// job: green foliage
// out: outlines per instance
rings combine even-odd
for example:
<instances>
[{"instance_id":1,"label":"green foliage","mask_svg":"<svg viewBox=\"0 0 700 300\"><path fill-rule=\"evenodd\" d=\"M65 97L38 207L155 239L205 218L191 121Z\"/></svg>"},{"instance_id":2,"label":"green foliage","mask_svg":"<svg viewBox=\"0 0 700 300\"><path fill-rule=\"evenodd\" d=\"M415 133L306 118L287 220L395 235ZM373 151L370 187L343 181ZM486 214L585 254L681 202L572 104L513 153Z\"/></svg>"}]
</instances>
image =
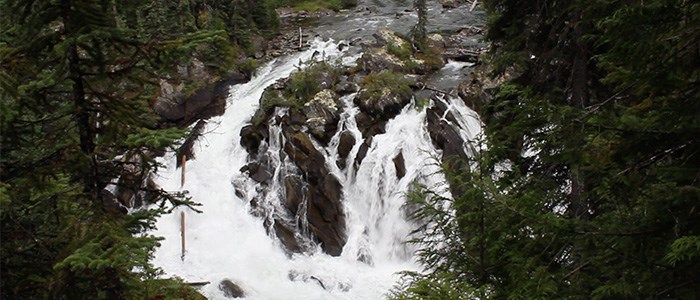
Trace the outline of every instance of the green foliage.
<instances>
[{"instance_id":1,"label":"green foliage","mask_svg":"<svg viewBox=\"0 0 700 300\"><path fill-rule=\"evenodd\" d=\"M322 90L323 85L332 86L338 82L341 74L341 67L328 62L322 61L324 62L312 62L301 70L291 74L286 95L296 106L300 107L312 99L316 94Z\"/></svg>"},{"instance_id":2,"label":"green foliage","mask_svg":"<svg viewBox=\"0 0 700 300\"><path fill-rule=\"evenodd\" d=\"M206 298L200 294L193 288L187 285L179 278L173 279L155 279L147 281L146 283L149 287L149 291L145 296L150 299L161 297L163 299L172 299L195 300L206 300Z\"/></svg>"},{"instance_id":3,"label":"green foliage","mask_svg":"<svg viewBox=\"0 0 700 300\"><path fill-rule=\"evenodd\" d=\"M169 3L94 1L26 1L4 0L0 2L0 99L2 103L0 174L0 216L3 241L0 245L0 297L10 299L142 299L148 294L146 281L159 273L149 263L159 239L143 233L153 229L155 219L163 210L139 209L127 214L108 187L118 183L143 195L154 203L192 206L196 205L183 194L171 194L154 186L143 184L157 167L153 154L172 146L186 131L178 129L160 129L150 103L159 88L157 80L159 76L168 77L177 65L184 65L193 53L204 58L202 43L222 46L226 36L224 31L196 31L187 11L189 7L187 0ZM160 13L175 17L168 22L142 19L147 15L155 17ZM138 180L116 180L131 176Z\"/></svg>"},{"instance_id":4,"label":"green foliage","mask_svg":"<svg viewBox=\"0 0 700 300\"><path fill-rule=\"evenodd\" d=\"M698 210L700 165L697 113L700 109L699 71L694 65L700 62L700 4L683 1L648 1L631 3L626 1L570 2L547 1L523 2L495 0L483 2L489 13L490 66L503 83L490 94L494 97L480 112L486 124L487 148L469 163L449 163L446 172L452 197L444 198L428 191L419 195L419 220L427 220L416 241L422 246L419 254L427 267L426 273L401 291L421 288L423 298L440 298L443 292L426 286L440 286L440 278L452 277L455 286L467 285L486 292L478 298L558 299L562 298L589 299L692 299L700 289L695 273L700 266L698 237L700 214Z\"/></svg>"},{"instance_id":5,"label":"green foliage","mask_svg":"<svg viewBox=\"0 0 700 300\"><path fill-rule=\"evenodd\" d=\"M292 7L296 11L302 11L315 12L321 9L330 9L336 11L342 9L346 9L354 7L357 5L357 0L273 0L271 5L275 7Z\"/></svg>"},{"instance_id":6,"label":"green foliage","mask_svg":"<svg viewBox=\"0 0 700 300\"><path fill-rule=\"evenodd\" d=\"M291 74L283 90L277 90L267 89L261 97L260 104L260 108L252 118L251 123L257 126L265 122L267 117L273 112L276 107L288 107L301 110L305 104L309 101L326 86L331 87L339 82L343 69L339 64L323 61L318 62L314 61L301 63L298 70Z\"/></svg>"},{"instance_id":7,"label":"green foliage","mask_svg":"<svg viewBox=\"0 0 700 300\"><path fill-rule=\"evenodd\" d=\"M416 273L406 273L404 276L405 281L391 292L390 299L402 300L425 299L465 300L478 298L479 299L484 299L489 292L485 290L479 291L462 282L455 279L452 274L446 273L423 275Z\"/></svg>"},{"instance_id":8,"label":"green foliage","mask_svg":"<svg viewBox=\"0 0 700 300\"><path fill-rule=\"evenodd\" d=\"M387 46L387 51L390 55L391 54L404 61L410 59L412 53L411 49L402 45L396 45L393 43L389 43Z\"/></svg>"},{"instance_id":9,"label":"green foliage","mask_svg":"<svg viewBox=\"0 0 700 300\"><path fill-rule=\"evenodd\" d=\"M413 7L417 14L418 19L416 25L413 26L409 34L411 38L414 48L422 50L427 48L427 28L428 21L427 17L428 13L426 0L413 0Z\"/></svg>"},{"instance_id":10,"label":"green foliage","mask_svg":"<svg viewBox=\"0 0 700 300\"><path fill-rule=\"evenodd\" d=\"M410 87L410 81L405 78L402 74L391 71L383 71L378 73L372 73L363 78L360 83L363 93L366 93L370 99L378 99L387 94L393 94L403 98L410 98L412 94L412 91Z\"/></svg>"}]
</instances>

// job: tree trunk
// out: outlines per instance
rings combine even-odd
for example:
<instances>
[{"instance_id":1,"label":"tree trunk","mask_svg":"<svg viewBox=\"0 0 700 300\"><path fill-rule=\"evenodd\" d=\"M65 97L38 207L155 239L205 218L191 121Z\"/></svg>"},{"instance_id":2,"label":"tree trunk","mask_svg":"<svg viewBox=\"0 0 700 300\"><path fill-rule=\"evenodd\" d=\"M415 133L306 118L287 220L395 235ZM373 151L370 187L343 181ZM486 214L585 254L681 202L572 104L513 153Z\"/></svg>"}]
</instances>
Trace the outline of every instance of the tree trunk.
<instances>
[{"instance_id":1,"label":"tree trunk","mask_svg":"<svg viewBox=\"0 0 700 300\"><path fill-rule=\"evenodd\" d=\"M585 25L582 20L582 16L579 16L574 26L574 54L571 77L571 106L581 110L587 105L589 96L588 87L588 63L589 57L587 47L581 40L585 31L583 27ZM575 218L581 218L588 214L588 207L585 197L586 187L584 177L578 165L572 165L570 172L571 188L570 211ZM573 149L578 145L585 144L583 140L583 125L572 125L572 140L570 141Z\"/></svg>"},{"instance_id":2,"label":"tree trunk","mask_svg":"<svg viewBox=\"0 0 700 300\"><path fill-rule=\"evenodd\" d=\"M90 169L85 171L82 179L84 186L84 190L91 198L96 203L101 204L98 186L98 172L97 163L94 152L96 147L95 140L96 135L91 115L89 102L86 98L85 92L84 79L79 67L80 61L77 44L73 41L68 50L68 60L69 78L72 82L72 92L71 97L73 102L74 108L73 116L75 120L78 133L81 152L88 158ZM72 24L71 15L71 0L61 0L61 12L64 23L64 35L68 36L71 33L75 31Z\"/></svg>"}]
</instances>

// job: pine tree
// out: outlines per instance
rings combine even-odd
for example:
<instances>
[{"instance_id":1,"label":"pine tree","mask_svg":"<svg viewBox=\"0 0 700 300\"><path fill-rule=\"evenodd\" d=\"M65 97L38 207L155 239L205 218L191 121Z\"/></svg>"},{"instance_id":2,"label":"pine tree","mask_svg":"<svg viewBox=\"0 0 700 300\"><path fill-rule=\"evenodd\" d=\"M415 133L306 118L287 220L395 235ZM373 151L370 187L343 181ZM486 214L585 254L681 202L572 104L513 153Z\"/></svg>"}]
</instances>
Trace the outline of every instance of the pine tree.
<instances>
[{"instance_id":1,"label":"pine tree","mask_svg":"<svg viewBox=\"0 0 700 300\"><path fill-rule=\"evenodd\" d=\"M144 281L157 274L148 262L159 238L142 234L153 227L155 216L162 210L144 210L127 215L122 213L108 189L119 176L133 172L145 174L158 167L149 152L168 147L185 133L179 129L157 129L155 117L148 104L158 86L154 79L162 68L157 64L176 60L178 50L189 43L156 43L140 38L137 32L118 26L122 16L115 13L133 11L134 7L118 6L112 1L14 1L0 1L2 19L0 49L0 79L2 106L2 154L0 158L2 238L2 297L10 299L23 298L79 299L86 298L130 299L148 294ZM164 191L138 185L131 188L148 191L155 201L170 201L175 205L191 205L190 201Z\"/></svg>"},{"instance_id":2,"label":"pine tree","mask_svg":"<svg viewBox=\"0 0 700 300\"><path fill-rule=\"evenodd\" d=\"M602 1L492 1L483 2L490 15L488 37L493 45L490 64L496 74L509 78L493 93L494 100L484 105L481 114L486 124L488 148L475 163L476 169L447 170L447 176L468 184L463 192L454 194L447 211L443 212L428 203L418 212L428 216L455 212L445 223L454 228L433 249L446 244L460 254L439 253L427 246L422 255L442 267L414 280L400 297L441 293L451 289L483 298L693 298L700 290L700 284L693 272L700 266L698 236L700 216L696 206L700 197L700 164L697 113L700 109L698 81L700 73L694 66L700 61L700 5L686 1ZM443 284L448 279L455 280L457 284ZM481 224L481 215L489 216Z\"/></svg>"},{"instance_id":3,"label":"pine tree","mask_svg":"<svg viewBox=\"0 0 700 300\"><path fill-rule=\"evenodd\" d=\"M427 16L427 5L426 0L414 0L413 7L417 14L418 19L416 24L412 28L409 34L411 38L414 48L424 50L426 47L426 42L427 34L426 29L428 21Z\"/></svg>"}]
</instances>

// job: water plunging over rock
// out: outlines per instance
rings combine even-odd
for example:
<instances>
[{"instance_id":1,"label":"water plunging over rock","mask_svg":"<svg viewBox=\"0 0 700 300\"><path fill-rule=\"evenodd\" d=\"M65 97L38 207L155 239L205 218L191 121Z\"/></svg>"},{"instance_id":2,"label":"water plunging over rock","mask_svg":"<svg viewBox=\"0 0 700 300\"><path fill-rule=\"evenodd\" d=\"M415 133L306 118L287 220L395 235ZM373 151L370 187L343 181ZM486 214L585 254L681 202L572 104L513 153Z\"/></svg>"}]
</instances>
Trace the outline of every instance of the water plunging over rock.
<instances>
[{"instance_id":1,"label":"water plunging over rock","mask_svg":"<svg viewBox=\"0 0 700 300\"><path fill-rule=\"evenodd\" d=\"M345 71L310 77L321 88L309 90L298 89L308 81L287 79L293 71L305 68L312 57L332 59L341 53L334 42L321 42L316 40L310 49L266 64L250 82L233 87L226 103L227 108L224 116L211 118L201 129L202 135L188 146L195 158L187 162L187 180L182 188L174 152L159 160L166 166L159 171L156 183L165 190L187 190L194 201L202 203L203 215L180 209L159 219L155 234L166 238L156 253L154 264L163 268L168 276L179 276L188 281L208 281L214 283L201 288L209 299L224 299L233 294L218 286L227 280L239 287L248 299L379 299L398 281L395 272L420 269L413 260L415 247L405 243L407 236L415 227L407 217L406 193L414 182L430 185L445 181L438 168L440 154L455 153L462 155L470 152L465 147L479 132L479 121L460 99L452 97L434 98L431 105L417 105L410 89L427 78L414 75L411 80L394 78L409 90L394 91L375 88L362 79L379 70L358 73ZM186 217L186 249L182 260L180 212ZM367 13L366 18L384 17L391 7L380 7ZM352 53L364 42L362 36L359 42L344 42L344 51ZM411 17L409 11L400 16L387 15L392 21ZM352 65L359 56L343 58L343 63ZM352 19L345 19L343 24L354 24ZM361 25L377 26L366 20ZM289 93L293 87L300 93Z\"/></svg>"}]
</instances>

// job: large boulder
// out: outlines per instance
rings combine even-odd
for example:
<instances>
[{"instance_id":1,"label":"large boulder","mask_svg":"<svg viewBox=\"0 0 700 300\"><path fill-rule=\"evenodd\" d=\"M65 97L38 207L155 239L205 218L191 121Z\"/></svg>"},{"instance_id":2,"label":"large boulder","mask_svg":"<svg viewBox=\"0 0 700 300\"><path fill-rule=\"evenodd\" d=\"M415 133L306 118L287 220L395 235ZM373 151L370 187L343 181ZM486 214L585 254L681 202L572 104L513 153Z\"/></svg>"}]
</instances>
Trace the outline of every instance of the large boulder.
<instances>
[{"instance_id":1,"label":"large boulder","mask_svg":"<svg viewBox=\"0 0 700 300\"><path fill-rule=\"evenodd\" d=\"M372 116L384 119L389 119L397 115L405 105L410 102L412 94L409 87L407 92L387 86L376 89L365 89L361 90L355 99L356 104L359 106L360 110Z\"/></svg>"},{"instance_id":2,"label":"large boulder","mask_svg":"<svg viewBox=\"0 0 700 300\"><path fill-rule=\"evenodd\" d=\"M341 132L339 139L337 151L338 155L337 165L343 170L346 166L346 161L348 156L355 144L356 140L353 134L349 131L345 130L346 131Z\"/></svg>"},{"instance_id":3,"label":"large boulder","mask_svg":"<svg viewBox=\"0 0 700 300\"><path fill-rule=\"evenodd\" d=\"M250 154L254 156L257 155L260 146L262 142L268 140L269 133L266 127L263 126L247 125L242 128L240 133L241 137L240 143L248 152Z\"/></svg>"},{"instance_id":4,"label":"large boulder","mask_svg":"<svg viewBox=\"0 0 700 300\"><path fill-rule=\"evenodd\" d=\"M451 112L448 112L446 118L443 119L443 115L445 115L447 107L439 100L435 100L436 105L426 110L426 117L428 126L428 130L431 140L436 147L443 150L443 160L452 157L463 157L467 155L464 149L464 141L456 128L451 124L456 124L455 119ZM452 120L452 122L448 122L448 120Z\"/></svg>"},{"instance_id":5,"label":"large boulder","mask_svg":"<svg viewBox=\"0 0 700 300\"><path fill-rule=\"evenodd\" d=\"M329 89L324 89L316 94L311 101L304 104L303 110L302 110L306 118L306 124L311 135L312 135L324 144L327 144L337 129L337 125L340 118L341 107L336 93Z\"/></svg>"},{"instance_id":6,"label":"large boulder","mask_svg":"<svg viewBox=\"0 0 700 300\"><path fill-rule=\"evenodd\" d=\"M406 70L406 63L399 58L389 53L387 48L376 48L372 49L365 51L358 61L358 66L366 72L369 72L385 70L390 70L398 72L402 72Z\"/></svg>"},{"instance_id":7,"label":"large boulder","mask_svg":"<svg viewBox=\"0 0 700 300\"><path fill-rule=\"evenodd\" d=\"M308 184L307 189L299 189L299 183L291 181L285 182L286 199L285 203L289 211L298 216L305 215L307 219L310 233L321 243L321 248L327 253L334 256L339 256L346 241L345 232L345 219L342 201L342 186L334 175L327 169L325 159L321 152L316 149L308 136L304 133L299 131L294 132L284 131L286 142L283 149L287 155L301 171L303 180ZM302 206L299 204L306 200L305 212L298 211Z\"/></svg>"},{"instance_id":8,"label":"large boulder","mask_svg":"<svg viewBox=\"0 0 700 300\"><path fill-rule=\"evenodd\" d=\"M188 95L184 93L185 84L173 84L165 80L161 80L161 89L160 94L153 105L155 112L160 116L163 121L185 126L202 119L206 119L223 114L230 85L246 82L249 78L236 74L229 78L217 81L196 90L192 93Z\"/></svg>"}]
</instances>

